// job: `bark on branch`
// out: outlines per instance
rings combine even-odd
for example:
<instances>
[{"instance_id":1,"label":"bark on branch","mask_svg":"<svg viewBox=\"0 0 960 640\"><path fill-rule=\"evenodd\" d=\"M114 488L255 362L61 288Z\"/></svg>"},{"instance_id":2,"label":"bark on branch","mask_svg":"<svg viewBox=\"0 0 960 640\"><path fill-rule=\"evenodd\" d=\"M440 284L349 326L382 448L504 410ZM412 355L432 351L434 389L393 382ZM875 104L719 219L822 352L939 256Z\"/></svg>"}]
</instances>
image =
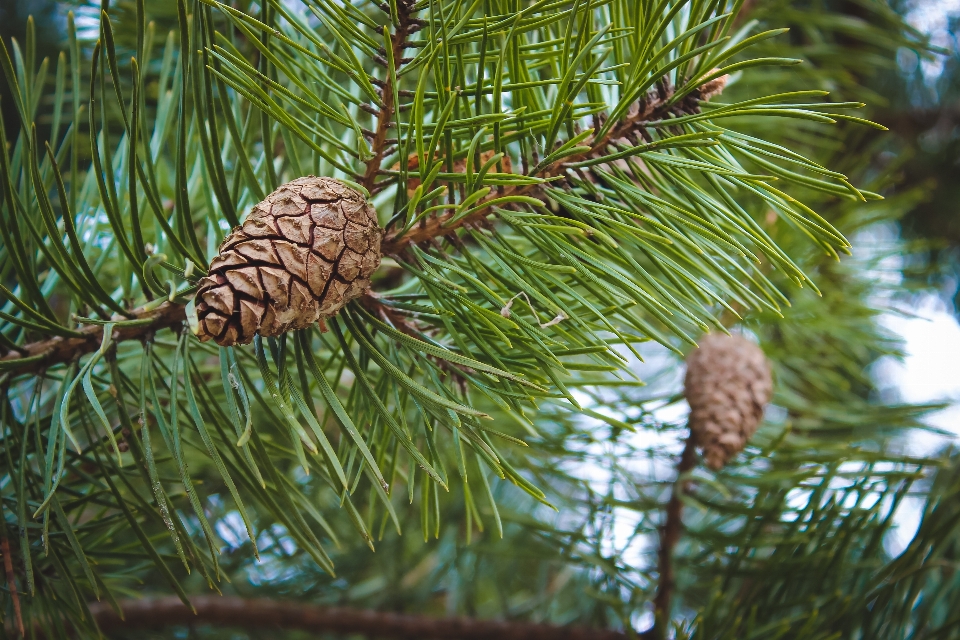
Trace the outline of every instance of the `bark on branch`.
<instances>
[{"instance_id":1,"label":"bark on branch","mask_svg":"<svg viewBox=\"0 0 960 640\"><path fill-rule=\"evenodd\" d=\"M704 99L721 92L728 76L722 76L676 103L668 106L668 102L673 95L673 87L665 86L660 92L653 92L640 102L636 111L629 114L603 136L598 138L591 136L580 144L590 148L581 153L565 157L549 165L539 173L544 177L559 175L564 171L564 166L588 159L604 156L609 145L621 139L634 137L649 123L663 119L670 111L698 112L697 99ZM398 230L387 234L383 241L382 250L385 255L399 255L410 245L417 244L454 233L458 229L486 218L491 212L485 204L506 196L523 195L535 195L540 188L538 184L511 186L493 192L477 204L474 213L449 223L455 212L448 212L425 220L417 227L400 236Z\"/></svg>"},{"instance_id":2,"label":"bark on branch","mask_svg":"<svg viewBox=\"0 0 960 640\"><path fill-rule=\"evenodd\" d=\"M211 595L191 598L195 613L176 597L120 601L123 618L103 602L89 605L94 619L102 632L109 637L113 633L143 629L185 625L212 625L220 627L298 630L313 633L359 634L373 638L432 640L625 640L629 635L620 631L532 623L464 618L440 618L340 607L320 607L303 603Z\"/></svg>"},{"instance_id":3,"label":"bark on branch","mask_svg":"<svg viewBox=\"0 0 960 640\"><path fill-rule=\"evenodd\" d=\"M58 364L67 362L98 349L102 341L104 327L100 325L89 325L78 330L82 337L55 337L26 344L22 347L23 354L9 353L0 359L0 374L10 371L20 374L37 372ZM142 309L134 310L133 314L136 320L145 320L143 324L114 327L113 340L117 342L133 339L141 339L161 329L177 325L186 319L184 304L165 302L155 309L149 310ZM118 318L125 322L128 318Z\"/></svg>"},{"instance_id":4,"label":"bark on branch","mask_svg":"<svg viewBox=\"0 0 960 640\"><path fill-rule=\"evenodd\" d=\"M21 637L25 637L25 632L16 582L9 541L5 535L0 538L0 552L3 556L3 561L7 586L12 602L16 627Z\"/></svg>"},{"instance_id":5,"label":"bark on branch","mask_svg":"<svg viewBox=\"0 0 960 640\"><path fill-rule=\"evenodd\" d=\"M396 3L398 24L392 38L392 59L394 63L393 73L388 73L386 79L380 83L382 94L382 105L377 114L377 122L371 145L372 156L366 163L366 169L361 182L368 191L372 191L387 149L387 137L395 112L393 79L398 75L403 53L408 44L407 39L411 32L412 20L411 22L412 4L411 0L398 0Z\"/></svg>"},{"instance_id":6,"label":"bark on branch","mask_svg":"<svg viewBox=\"0 0 960 640\"><path fill-rule=\"evenodd\" d=\"M688 438L677 467L677 479L665 512L665 522L660 532L660 546L658 552L658 589L653 602L655 621L650 634L653 640L664 640L667 636L668 627L670 620L672 595L675 589L675 574L673 564L673 553L682 533L682 513L683 507L682 496L689 491L689 481L683 478L684 474L692 470L697 464L695 440L692 431Z\"/></svg>"}]
</instances>

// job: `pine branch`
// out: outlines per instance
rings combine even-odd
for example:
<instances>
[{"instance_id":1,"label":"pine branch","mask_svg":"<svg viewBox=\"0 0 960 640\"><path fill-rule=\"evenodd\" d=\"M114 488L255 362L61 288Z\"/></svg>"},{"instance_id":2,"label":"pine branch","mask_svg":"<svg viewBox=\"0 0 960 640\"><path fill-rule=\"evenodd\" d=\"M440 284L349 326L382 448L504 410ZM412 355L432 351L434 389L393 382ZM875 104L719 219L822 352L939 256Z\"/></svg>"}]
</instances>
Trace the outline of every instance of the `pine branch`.
<instances>
[{"instance_id":1,"label":"pine branch","mask_svg":"<svg viewBox=\"0 0 960 640\"><path fill-rule=\"evenodd\" d=\"M16 627L21 637L25 637L25 632L20 603L18 594L9 541L5 535L0 538L0 552L2 552L6 581L9 593L13 604L14 616Z\"/></svg>"},{"instance_id":2,"label":"pine branch","mask_svg":"<svg viewBox=\"0 0 960 640\"><path fill-rule=\"evenodd\" d=\"M137 48L127 13L114 29L104 13L92 68L90 124L80 117L88 57L78 43L59 63L56 93L48 91L54 65L38 65L31 36L3 70L15 91L23 148L36 150L53 107L50 157L5 147L0 228L7 277L21 285L0 313L0 423L7 490L22 553L12 558L4 538L6 635L16 636L17 586L35 596L23 611L27 628L51 638L85 631L136 636L147 626L204 624L282 629L382 637L667 637L679 604L697 614L687 630L698 637L736 637L772 627L800 636L949 633L957 590L935 561L949 551L955 481L928 490L921 463L876 458L877 446L858 447L855 433L902 431L918 410L867 402L871 382L857 373L893 346L876 334L864 269L812 259L799 228L829 251L847 247L832 219L849 231L868 219L832 204L837 196L859 199L864 167L840 126L827 143L804 127L857 103L815 101L817 92L793 92L795 74L746 75L734 104L700 106L725 80L673 94L662 69L683 78L791 62L787 55L848 64L874 39L887 54L903 46L880 7L851 14L867 30L849 37L829 12L787 16L816 41L841 45L811 56L806 40L766 41L782 31L742 28L748 12L777 17L786 3L735 2L728 17L720 6L669 4L634 17L632 1L568 4L375 2L389 19L342 3L313 3L306 9L268 1L239 9L208 0L180 4L180 33L169 36L159 72L143 3L137 3ZM603 373L625 366L613 353L636 340L694 339L690 328L739 323L739 309L753 332L783 360L782 405L803 434L769 428L720 485L702 484L706 508L694 522L682 518L695 458L689 441L670 484L647 483L632 471L641 451L615 435L629 425L610 417L610 447L584 458L641 492L627 507L643 520L660 519L656 625L639 634L518 623L445 619L257 600L198 598L199 611L160 599L125 603L128 623L100 605L81 623L82 602L143 577L155 597L203 586L195 578L248 564L218 565L216 535L239 513L251 541L280 524L296 544L290 590L331 567L310 516L333 538L326 514L350 512L361 553L382 510L379 551L418 568L422 554L383 536L390 517L398 530L416 517L365 490L368 469L372 488L419 484L423 535L472 535L478 479L500 530L499 508L527 512L525 499L489 472L566 512L591 514L578 531L510 526L504 540L516 579L504 583L500 559L479 549L463 584L464 612L493 585L505 603L523 599L543 567L564 566L546 597L525 600L533 621L561 603L565 619L591 623L600 609L628 621L649 605L641 567L568 553L571 544L593 549L623 522L596 512L593 496L557 464L596 432L572 410L580 386L608 416L632 416L652 397ZM286 178L335 170L378 194L396 187L393 218L419 222L387 226L385 249L400 264L378 272L374 288L331 323L339 331L310 341L274 341L253 353L229 350L212 359L185 334L185 307L147 290L160 251L201 264L222 220L238 222L232 204L253 203ZM882 543L896 506L915 480L930 500L921 532L897 563L886 564ZM484 427L461 409L520 415L537 442L502 466L488 434L517 442L518 425ZM132 560L101 580L103 532L156 569ZM445 579L434 571L390 609L417 614L416 600ZM815 287L779 294L785 283L806 283L805 268L826 281L826 306L811 307ZM379 569L351 558L342 563L347 584L361 584ZM68 324L63 309L90 309L117 324ZM821 77L814 68L813 86L849 87L849 71ZM117 354L96 354L104 339L142 341ZM135 54L145 71L127 85L123 58ZM182 340L153 344L153 333L166 327ZM30 521L37 505L49 505L41 532ZM88 434L82 452L69 447L70 430ZM823 167L840 159L855 171L849 178ZM304 455L303 448L329 439L322 458ZM815 603L819 616L795 616L800 601ZM799 184L805 205L775 187ZM174 546L191 578L172 572ZM134 464L134 473L113 465L112 450ZM762 57L745 59L739 52L762 41ZM310 477L291 476L294 453ZM619 96L630 111L601 111ZM523 413L545 396L555 408ZM875 214L893 220L893 199ZM810 343L864 347L811 350ZM595 128L570 140L587 117ZM450 564L450 548L429 561ZM834 483L840 465L851 486ZM722 589L686 588L719 580ZM910 578L924 575L921 598ZM700 562L680 564L692 548ZM139 404L143 429L130 421Z\"/></svg>"},{"instance_id":3,"label":"pine branch","mask_svg":"<svg viewBox=\"0 0 960 640\"><path fill-rule=\"evenodd\" d=\"M636 110L630 113L606 135L598 139L590 137L583 143L591 149L582 153L569 156L550 164L539 173L545 177L562 175L567 165L606 154L606 148L613 142L642 135L646 125L663 119L671 114L699 112L698 100L707 100L723 90L726 80L724 76L708 82L675 104L668 103L674 92L673 86L662 84L637 105ZM83 337L56 337L23 345L17 353L11 352L0 358L0 372L31 373L62 363L96 350L102 342L102 325L82 328ZM508 195L536 195L539 185L523 185L494 192L478 203L476 211L449 224L453 213L447 213L427 219L419 226L402 235L397 230L384 237L382 248L383 255L399 256L411 245L433 241L452 234L459 228L480 222L492 213L489 207L483 205ZM166 302L154 309L142 309L132 312L133 320L117 318L127 322L114 328L114 342L141 338L160 329L176 325L186 319L185 304ZM380 113L374 142L375 156L368 165L368 174L375 178L379 169L370 174L370 168L382 161L390 117L386 106ZM401 25L399 33L409 30L412 23L408 13L401 11ZM391 93L388 82L384 89L384 102L387 106L387 95ZM398 37L393 48L403 49L403 40ZM374 297L371 304L379 304Z\"/></svg>"},{"instance_id":4,"label":"pine branch","mask_svg":"<svg viewBox=\"0 0 960 640\"><path fill-rule=\"evenodd\" d=\"M192 597L191 602L196 614L176 596L163 598L121 601L118 606L123 612L123 619L109 606L99 603L90 604L90 611L101 632L108 636L117 632L200 623L232 628L257 628L297 630L313 633L360 634L368 637L389 638L415 638L419 640L618 640L628 638L627 634L621 631L521 622L464 618L442 618L339 607L320 607L308 604L236 597L210 596Z\"/></svg>"},{"instance_id":5,"label":"pine branch","mask_svg":"<svg viewBox=\"0 0 960 640\"><path fill-rule=\"evenodd\" d=\"M55 337L22 345L22 354L10 353L0 359L0 372L13 372L19 374L38 372L55 365L67 362L98 349L103 339L103 325L92 325L80 329L81 337ZM186 319L185 304L165 302L155 308L143 307L133 312L133 319L116 318L119 325L114 327L113 340L119 342L134 339L142 339L148 335L164 328L175 326Z\"/></svg>"},{"instance_id":6,"label":"pine branch","mask_svg":"<svg viewBox=\"0 0 960 640\"><path fill-rule=\"evenodd\" d=\"M381 84L382 106L377 114L377 126L371 143L373 156L366 164L366 169L361 183L368 191L372 190L388 148L388 141L387 137L393 118L396 106L394 102L394 80L399 72L399 62L405 49L408 45L407 38L412 31L413 24L411 17L413 2L406 0L397 0L396 4L398 17L398 22L392 43L392 56L390 60L383 62L394 65L392 71Z\"/></svg>"},{"instance_id":7,"label":"pine branch","mask_svg":"<svg viewBox=\"0 0 960 640\"><path fill-rule=\"evenodd\" d=\"M695 441L691 431L677 466L677 480L665 511L666 519L660 533L660 546L658 552L658 568L659 580L658 589L653 601L655 620L651 635L656 640L666 639L670 619L671 599L676 586L673 564L673 553L682 533L682 515L683 507L682 496L689 491L689 481L682 479L684 475L695 467L697 462Z\"/></svg>"},{"instance_id":8,"label":"pine branch","mask_svg":"<svg viewBox=\"0 0 960 640\"><path fill-rule=\"evenodd\" d=\"M706 100L722 91L727 80L726 75L705 84L675 104L668 103L674 92L674 88L666 83L660 84L658 90L653 90L638 106L636 111L630 114L601 138L589 137L581 144L590 149L581 153L567 156L550 164L540 172L541 177L547 178L563 174L566 166L584 160L603 156L608 145L620 139L642 135L645 125L664 119L669 113L686 114L699 112L698 100ZM449 222L456 212L449 212L423 221L420 226L400 236L401 231L394 231L384 238L382 248L384 255L399 255L410 245L430 241L450 234L462 227L477 223L490 214L488 203L506 196L535 195L540 188L539 184L510 186L502 190L493 192L479 202L474 213Z\"/></svg>"}]
</instances>

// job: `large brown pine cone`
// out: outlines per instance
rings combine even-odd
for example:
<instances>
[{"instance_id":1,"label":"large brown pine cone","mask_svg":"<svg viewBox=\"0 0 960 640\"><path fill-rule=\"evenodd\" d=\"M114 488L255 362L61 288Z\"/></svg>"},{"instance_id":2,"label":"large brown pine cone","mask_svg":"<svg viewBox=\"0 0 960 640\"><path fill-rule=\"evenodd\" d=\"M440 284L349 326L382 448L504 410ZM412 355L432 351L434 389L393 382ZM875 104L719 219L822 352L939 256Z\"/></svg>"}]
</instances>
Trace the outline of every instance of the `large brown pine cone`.
<instances>
[{"instance_id":1,"label":"large brown pine cone","mask_svg":"<svg viewBox=\"0 0 960 640\"><path fill-rule=\"evenodd\" d=\"M692 436L697 446L701 447L707 464L714 469L720 469L737 453L743 449L762 421L764 410L772 396L772 379L769 365L761 348L743 337L709 333L700 340L699 347L688 355L685 382L685 395L691 410L689 421Z\"/></svg>"},{"instance_id":2,"label":"large brown pine cone","mask_svg":"<svg viewBox=\"0 0 960 640\"><path fill-rule=\"evenodd\" d=\"M263 336L275 336L294 329L301 329L336 313L350 300L363 294L369 288L369 277L380 264L382 231L373 208L362 195L336 179L307 176L283 185L254 207L244 222L227 235L210 265L208 276L201 280L197 296L198 337L203 341L212 339L222 346L250 343L257 332Z\"/></svg>"}]
</instances>

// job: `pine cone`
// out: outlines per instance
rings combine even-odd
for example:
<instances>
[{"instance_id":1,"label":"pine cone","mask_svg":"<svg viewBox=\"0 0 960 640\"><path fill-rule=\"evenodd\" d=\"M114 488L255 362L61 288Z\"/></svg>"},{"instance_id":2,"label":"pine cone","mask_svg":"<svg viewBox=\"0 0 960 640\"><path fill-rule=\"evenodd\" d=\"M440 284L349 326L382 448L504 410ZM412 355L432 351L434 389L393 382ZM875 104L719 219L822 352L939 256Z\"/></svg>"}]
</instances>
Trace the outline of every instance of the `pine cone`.
<instances>
[{"instance_id":1,"label":"pine cone","mask_svg":"<svg viewBox=\"0 0 960 640\"><path fill-rule=\"evenodd\" d=\"M700 340L700 346L688 355L685 382L685 395L691 410L689 421L692 437L703 452L707 465L716 470L721 468L737 453L743 449L762 421L764 410L772 395L772 379L769 365L761 348L743 337L709 333Z\"/></svg>"},{"instance_id":2,"label":"pine cone","mask_svg":"<svg viewBox=\"0 0 960 640\"><path fill-rule=\"evenodd\" d=\"M208 276L201 280L197 296L198 337L203 341L212 339L222 346L250 343L257 332L263 336L275 336L290 330L305 328L323 318L333 316L350 300L363 294L369 288L369 277L378 267L381 259L380 246L383 233L373 207L357 192L336 179L307 176L283 185L254 207L244 222L227 235L210 265Z\"/></svg>"}]
</instances>

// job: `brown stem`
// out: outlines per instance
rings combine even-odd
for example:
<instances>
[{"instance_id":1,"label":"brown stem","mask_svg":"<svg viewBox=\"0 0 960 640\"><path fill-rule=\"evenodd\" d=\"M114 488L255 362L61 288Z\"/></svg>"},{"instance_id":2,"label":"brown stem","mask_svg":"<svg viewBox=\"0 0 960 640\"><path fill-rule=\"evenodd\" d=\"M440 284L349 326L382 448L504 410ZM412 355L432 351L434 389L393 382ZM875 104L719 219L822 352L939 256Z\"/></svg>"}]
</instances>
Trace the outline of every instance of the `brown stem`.
<instances>
[{"instance_id":1,"label":"brown stem","mask_svg":"<svg viewBox=\"0 0 960 640\"><path fill-rule=\"evenodd\" d=\"M403 52L407 45L407 38L410 33L412 3L407 0L399 0L396 2L398 17L398 22L396 30L393 36L392 49L392 56L394 63L393 74L388 74L386 80L378 83L381 87L382 105L377 114L377 122L371 145L373 155L371 159L367 161L364 175L361 182L368 191L373 191L387 147L387 136L395 113L393 77L398 74Z\"/></svg>"},{"instance_id":2,"label":"brown stem","mask_svg":"<svg viewBox=\"0 0 960 640\"><path fill-rule=\"evenodd\" d=\"M400 230L390 233L383 239L382 250L385 255L400 255L406 247L450 234L459 228L480 221L491 213L486 204L492 201L506 196L535 194L540 186L535 185L509 186L493 192L478 203L473 213L450 223L456 212L447 212L424 221L417 227L400 236ZM646 124L663 118L669 110L666 103L673 95L672 86L663 92L649 95L639 106L636 112L630 114L613 127L602 137L589 137L581 144L589 149L577 154L565 157L550 164L540 172L544 178L563 173L564 166L590 158L605 155L607 146L611 143L640 130ZM672 108L689 111L698 110L695 97L689 96ZM712 81L710 93L720 93L726 80L725 75L722 82Z\"/></svg>"},{"instance_id":3,"label":"brown stem","mask_svg":"<svg viewBox=\"0 0 960 640\"><path fill-rule=\"evenodd\" d=\"M59 363L64 363L96 350L100 347L103 335L103 327L99 325L91 325L78 330L83 335L79 337L55 337L23 345L24 354L8 354L0 359L0 372L13 371L19 374L37 372ZM137 320L149 320L149 323L130 326L119 326L114 328L113 339L117 342L132 339L138 339L164 328L180 324L186 317L184 304L165 302L155 309L149 311L142 309L134 310L133 314ZM23 361L17 366L17 360Z\"/></svg>"},{"instance_id":4,"label":"brown stem","mask_svg":"<svg viewBox=\"0 0 960 640\"><path fill-rule=\"evenodd\" d=\"M16 626L21 637L25 637L25 631L21 611L20 604L11 554L9 540L5 535L0 538L0 552L2 552L7 585L12 601Z\"/></svg>"},{"instance_id":5,"label":"brown stem","mask_svg":"<svg viewBox=\"0 0 960 640\"><path fill-rule=\"evenodd\" d=\"M672 88L653 93L639 103L637 110L627 115L604 136L598 139L590 138L583 144L591 149L550 164L541 173L545 176L558 175L566 164L604 155L609 144L642 130L648 123L662 119L672 110L692 112L697 109L697 98L706 99L722 91L726 80L725 76L701 87L699 91L668 107L666 103L672 94ZM10 352L0 358L0 374L11 372L19 374L36 372L94 351L102 342L102 326L91 326L80 330L82 337L55 337L23 345L18 353ZM494 199L508 195L528 195L536 193L538 186L505 187L480 201L475 212L444 227L454 214L450 212L429 219L400 237L398 230L387 234L382 243L382 254L398 256L410 245L430 241L451 234L465 225L479 222L492 212L486 205ZM134 310L134 319L151 319L147 324L115 327L113 339L117 342L132 339L140 339L160 329L181 323L186 318L184 305L167 302L152 311ZM374 180L379 173L393 106L392 89L387 81L383 91L385 107L379 112L373 146L374 157L368 162L363 182L368 189L374 186ZM393 45L395 53L405 48L405 37L414 22L409 14L410 8L405 0L399 0L400 25Z\"/></svg>"},{"instance_id":6,"label":"brown stem","mask_svg":"<svg viewBox=\"0 0 960 640\"><path fill-rule=\"evenodd\" d=\"M464 618L442 618L339 607L324 607L294 602L211 595L190 598L196 615L176 597L121 601L122 619L114 610L102 603L92 603L89 608L102 633L108 637L114 633L142 629L192 624L208 624L220 627L300 630L312 634L359 634L367 637L434 640L624 640L629 636L621 631L521 622Z\"/></svg>"},{"instance_id":7,"label":"brown stem","mask_svg":"<svg viewBox=\"0 0 960 640\"><path fill-rule=\"evenodd\" d=\"M659 582L658 589L653 602L655 619L652 635L653 640L662 640L666 638L671 612L671 601L675 586L675 576L673 564L673 553L682 533L682 496L689 491L690 480L682 479L684 475L696 466L696 447L692 432L688 437L677 468L677 479L669 502L666 507L665 522L660 532L660 547L658 553L658 564Z\"/></svg>"}]
</instances>

